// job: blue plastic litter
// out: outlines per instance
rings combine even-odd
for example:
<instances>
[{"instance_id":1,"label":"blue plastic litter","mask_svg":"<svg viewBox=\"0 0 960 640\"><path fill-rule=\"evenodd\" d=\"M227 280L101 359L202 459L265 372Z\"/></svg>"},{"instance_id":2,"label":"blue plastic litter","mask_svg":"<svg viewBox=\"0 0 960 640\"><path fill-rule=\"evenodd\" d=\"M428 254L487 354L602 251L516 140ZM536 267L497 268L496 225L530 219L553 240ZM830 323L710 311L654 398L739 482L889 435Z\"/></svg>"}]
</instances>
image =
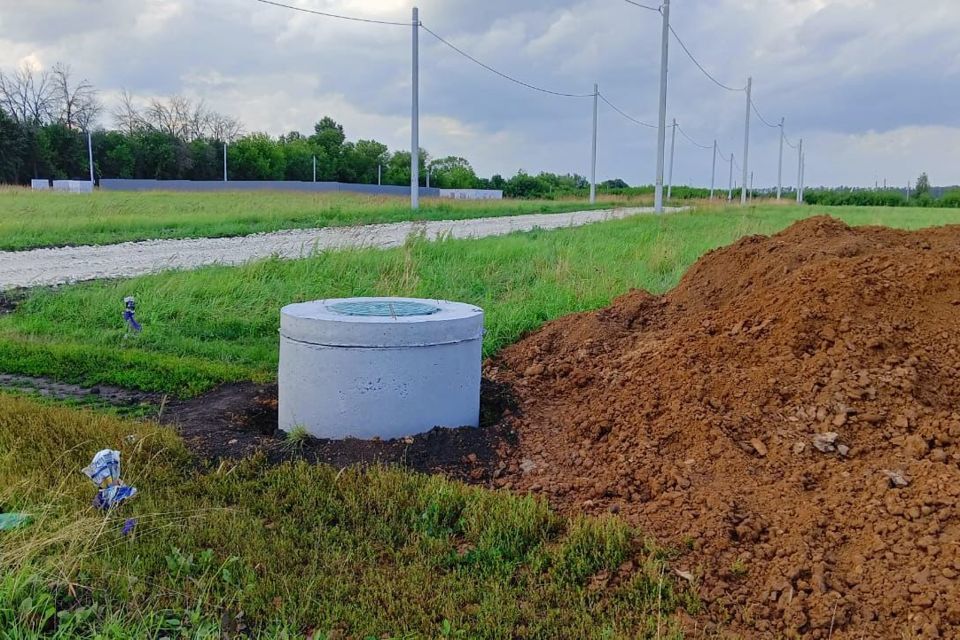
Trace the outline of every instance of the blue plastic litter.
<instances>
[{"instance_id":1,"label":"blue plastic litter","mask_svg":"<svg viewBox=\"0 0 960 640\"><path fill-rule=\"evenodd\" d=\"M0 531L10 531L29 524L32 518L29 514L21 513L0 513Z\"/></svg>"},{"instance_id":2,"label":"blue plastic litter","mask_svg":"<svg viewBox=\"0 0 960 640\"><path fill-rule=\"evenodd\" d=\"M104 510L112 509L125 501L134 497L137 493L137 489L123 484L120 475L120 451L105 449L95 455L90 465L82 470L100 489L92 502L95 507Z\"/></svg>"},{"instance_id":3,"label":"blue plastic litter","mask_svg":"<svg viewBox=\"0 0 960 640\"><path fill-rule=\"evenodd\" d=\"M129 296L124 298L124 305L123 318L129 328L136 333L139 333L142 329L142 327L135 318L136 306L135 297Z\"/></svg>"}]
</instances>

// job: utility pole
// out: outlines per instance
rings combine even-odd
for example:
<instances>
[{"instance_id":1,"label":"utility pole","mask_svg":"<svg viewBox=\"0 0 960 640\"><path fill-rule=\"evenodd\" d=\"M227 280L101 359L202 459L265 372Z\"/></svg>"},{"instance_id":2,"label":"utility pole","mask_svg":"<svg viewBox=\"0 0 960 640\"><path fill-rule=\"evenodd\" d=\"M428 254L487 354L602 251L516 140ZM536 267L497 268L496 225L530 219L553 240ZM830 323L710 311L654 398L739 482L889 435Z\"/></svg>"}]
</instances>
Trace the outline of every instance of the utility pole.
<instances>
[{"instance_id":1,"label":"utility pole","mask_svg":"<svg viewBox=\"0 0 960 640\"><path fill-rule=\"evenodd\" d=\"M590 197L589 202L593 205L596 201L596 179L597 157L598 131L598 105L599 93L598 84L595 83L594 87L593 104L593 118L592 141L591 170Z\"/></svg>"},{"instance_id":2,"label":"utility pole","mask_svg":"<svg viewBox=\"0 0 960 640\"><path fill-rule=\"evenodd\" d=\"M655 213L663 213L664 154L665 152L666 120L668 75L670 25L669 21L670 7L670 0L663 0L663 5L661 9L662 15L661 60L658 132L657 166L655 188Z\"/></svg>"},{"instance_id":3,"label":"utility pole","mask_svg":"<svg viewBox=\"0 0 960 640\"><path fill-rule=\"evenodd\" d=\"M800 194L801 204L805 203L804 202L805 188L805 152L802 157L801 166L801 189Z\"/></svg>"},{"instance_id":4,"label":"utility pole","mask_svg":"<svg viewBox=\"0 0 960 640\"><path fill-rule=\"evenodd\" d=\"M88 151L89 173L90 175L91 189L95 183L94 168L93 156L92 143L92 133L88 130L87 134L88 142Z\"/></svg>"},{"instance_id":5,"label":"utility pole","mask_svg":"<svg viewBox=\"0 0 960 640\"><path fill-rule=\"evenodd\" d=\"M227 166L227 143L225 142L223 146L223 181L226 182L228 181Z\"/></svg>"},{"instance_id":6,"label":"utility pole","mask_svg":"<svg viewBox=\"0 0 960 640\"><path fill-rule=\"evenodd\" d=\"M801 138L799 142L798 153L798 163L797 188L796 201L798 205L802 203L801 187L802 175L803 149L803 139Z\"/></svg>"},{"instance_id":7,"label":"utility pole","mask_svg":"<svg viewBox=\"0 0 960 640\"><path fill-rule=\"evenodd\" d=\"M413 7L412 14L412 103L411 126L411 209L415 210L419 209L419 23L419 12L417 7Z\"/></svg>"},{"instance_id":8,"label":"utility pole","mask_svg":"<svg viewBox=\"0 0 960 640\"><path fill-rule=\"evenodd\" d=\"M382 186L382 164L378 164L378 186Z\"/></svg>"},{"instance_id":9,"label":"utility pole","mask_svg":"<svg viewBox=\"0 0 960 640\"><path fill-rule=\"evenodd\" d=\"M710 196L710 200L714 200L715 187L716 169L718 150L717 146L717 142L718 141L714 140L713 147L712 168L711 181Z\"/></svg>"},{"instance_id":10,"label":"utility pole","mask_svg":"<svg viewBox=\"0 0 960 640\"><path fill-rule=\"evenodd\" d=\"M432 171L433 170L429 167L427 168L426 183L426 188L429 189L430 187L430 182Z\"/></svg>"},{"instance_id":11,"label":"utility pole","mask_svg":"<svg viewBox=\"0 0 960 640\"><path fill-rule=\"evenodd\" d=\"M667 193L667 200L669 201L672 196L672 190L673 176L674 162L675 142L677 126L676 119L673 119L672 128L669 171Z\"/></svg>"},{"instance_id":12,"label":"utility pole","mask_svg":"<svg viewBox=\"0 0 960 640\"><path fill-rule=\"evenodd\" d=\"M777 195L776 197L778 201L781 199L782 191L783 154L784 141L785 135L784 127L785 123L785 118L782 117L780 124L779 158L778 169L778 178Z\"/></svg>"},{"instance_id":13,"label":"utility pole","mask_svg":"<svg viewBox=\"0 0 960 640\"><path fill-rule=\"evenodd\" d=\"M746 95L745 135L743 161L743 178L742 182L743 188L741 194L741 204L745 205L747 201L746 187L748 177L749 155L750 121L752 98L752 77L747 80Z\"/></svg>"},{"instance_id":14,"label":"utility pole","mask_svg":"<svg viewBox=\"0 0 960 640\"><path fill-rule=\"evenodd\" d=\"M748 199L751 200L753 199L754 179L754 173L752 170L750 173L749 191L748 194Z\"/></svg>"},{"instance_id":15,"label":"utility pole","mask_svg":"<svg viewBox=\"0 0 960 640\"><path fill-rule=\"evenodd\" d=\"M728 197L728 201L732 201L733 195L733 170L734 156L732 151L730 155L729 168L729 176Z\"/></svg>"},{"instance_id":16,"label":"utility pole","mask_svg":"<svg viewBox=\"0 0 960 640\"><path fill-rule=\"evenodd\" d=\"M313 182L315 183L317 180L317 161L316 156L313 156Z\"/></svg>"}]
</instances>

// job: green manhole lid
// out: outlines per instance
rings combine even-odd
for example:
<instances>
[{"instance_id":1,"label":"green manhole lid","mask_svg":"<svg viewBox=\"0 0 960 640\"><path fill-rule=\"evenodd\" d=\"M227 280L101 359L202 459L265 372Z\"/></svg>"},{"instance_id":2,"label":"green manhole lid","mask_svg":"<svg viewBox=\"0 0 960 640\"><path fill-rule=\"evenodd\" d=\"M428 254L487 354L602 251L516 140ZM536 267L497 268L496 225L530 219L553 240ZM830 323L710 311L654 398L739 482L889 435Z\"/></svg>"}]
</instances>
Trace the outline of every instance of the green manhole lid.
<instances>
[{"instance_id":1,"label":"green manhole lid","mask_svg":"<svg viewBox=\"0 0 960 640\"><path fill-rule=\"evenodd\" d=\"M425 303L410 301L395 301L372 300L368 301L352 301L335 303L329 306L330 310L344 315L366 317L406 317L431 315L442 311L439 307Z\"/></svg>"}]
</instances>

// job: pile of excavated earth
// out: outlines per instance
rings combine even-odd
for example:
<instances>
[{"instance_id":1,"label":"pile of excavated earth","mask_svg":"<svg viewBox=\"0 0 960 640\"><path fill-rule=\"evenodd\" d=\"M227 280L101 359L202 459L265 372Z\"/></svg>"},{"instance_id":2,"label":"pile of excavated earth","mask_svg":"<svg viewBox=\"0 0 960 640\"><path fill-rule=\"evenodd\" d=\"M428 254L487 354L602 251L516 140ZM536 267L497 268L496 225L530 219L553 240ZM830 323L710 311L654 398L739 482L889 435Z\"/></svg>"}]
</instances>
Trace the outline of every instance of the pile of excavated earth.
<instances>
[{"instance_id":1,"label":"pile of excavated earth","mask_svg":"<svg viewBox=\"0 0 960 640\"><path fill-rule=\"evenodd\" d=\"M492 381L513 386L518 410L505 419L520 438L496 473L498 486L541 493L568 512L617 513L682 554L673 564L678 580L691 582L705 604L710 624L749 637L855 638L960 638L960 255L960 226L909 232L874 227L853 229L838 221L822 217L805 220L772 237L750 237L703 257L672 292L659 298L636 290L604 310L560 319L508 349L486 366Z\"/></svg>"}]
</instances>

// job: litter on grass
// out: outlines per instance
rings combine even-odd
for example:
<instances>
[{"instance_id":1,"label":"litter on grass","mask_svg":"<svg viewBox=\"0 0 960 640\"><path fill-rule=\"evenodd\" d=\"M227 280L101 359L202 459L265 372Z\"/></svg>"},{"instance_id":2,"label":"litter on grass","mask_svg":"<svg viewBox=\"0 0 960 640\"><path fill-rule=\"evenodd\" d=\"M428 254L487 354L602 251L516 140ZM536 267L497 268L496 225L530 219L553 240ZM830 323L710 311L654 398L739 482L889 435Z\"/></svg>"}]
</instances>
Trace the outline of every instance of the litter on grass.
<instances>
[{"instance_id":1,"label":"litter on grass","mask_svg":"<svg viewBox=\"0 0 960 640\"><path fill-rule=\"evenodd\" d=\"M82 470L100 489L92 502L95 507L104 510L110 509L133 497L137 494L137 489L123 484L120 475L120 451L105 449L95 455L91 464Z\"/></svg>"},{"instance_id":2,"label":"litter on grass","mask_svg":"<svg viewBox=\"0 0 960 640\"><path fill-rule=\"evenodd\" d=\"M10 531L29 524L32 518L29 514L21 513L0 513L0 531Z\"/></svg>"},{"instance_id":3,"label":"litter on grass","mask_svg":"<svg viewBox=\"0 0 960 640\"><path fill-rule=\"evenodd\" d=\"M124 304L123 319L127 324L129 329L138 334L142 330L142 326L137 321L135 317L136 307L135 297L129 296L124 298Z\"/></svg>"}]
</instances>

